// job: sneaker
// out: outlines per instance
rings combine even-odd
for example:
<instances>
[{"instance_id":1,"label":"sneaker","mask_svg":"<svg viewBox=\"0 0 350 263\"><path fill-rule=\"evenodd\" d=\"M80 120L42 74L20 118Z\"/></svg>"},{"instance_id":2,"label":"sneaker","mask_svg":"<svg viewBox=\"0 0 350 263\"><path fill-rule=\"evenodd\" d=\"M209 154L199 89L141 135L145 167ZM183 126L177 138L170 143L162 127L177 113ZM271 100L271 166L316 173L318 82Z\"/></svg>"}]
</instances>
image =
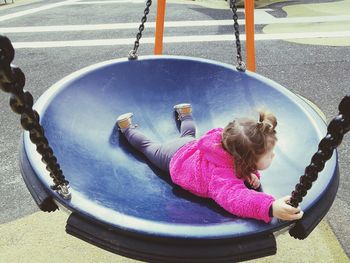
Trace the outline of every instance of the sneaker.
<instances>
[{"instance_id":1,"label":"sneaker","mask_svg":"<svg viewBox=\"0 0 350 263\"><path fill-rule=\"evenodd\" d=\"M121 114L123 115L118 116L117 120L117 124L120 130L123 130L133 126L132 123L132 121L133 113L129 112L130 113Z\"/></svg>"},{"instance_id":2,"label":"sneaker","mask_svg":"<svg viewBox=\"0 0 350 263\"><path fill-rule=\"evenodd\" d=\"M178 119L180 120L184 117L190 115L191 115L192 111L192 107L191 104L187 103L181 103L183 104L178 104L174 106L174 109L178 115Z\"/></svg>"}]
</instances>

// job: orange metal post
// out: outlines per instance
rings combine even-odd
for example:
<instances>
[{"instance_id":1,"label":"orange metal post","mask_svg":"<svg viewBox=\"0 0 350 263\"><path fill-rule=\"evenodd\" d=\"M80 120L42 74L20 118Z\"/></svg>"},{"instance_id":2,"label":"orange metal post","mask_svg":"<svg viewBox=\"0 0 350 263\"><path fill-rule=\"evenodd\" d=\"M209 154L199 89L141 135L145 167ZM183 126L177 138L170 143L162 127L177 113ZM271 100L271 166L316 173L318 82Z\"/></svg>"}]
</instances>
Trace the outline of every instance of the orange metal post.
<instances>
[{"instance_id":1,"label":"orange metal post","mask_svg":"<svg viewBox=\"0 0 350 263\"><path fill-rule=\"evenodd\" d=\"M256 68L255 59L255 51L254 32L255 28L254 27L254 0L245 0L245 16L246 44L246 48L247 68L249 70L255 72Z\"/></svg>"},{"instance_id":2,"label":"orange metal post","mask_svg":"<svg viewBox=\"0 0 350 263\"><path fill-rule=\"evenodd\" d=\"M166 0L158 0L157 7L156 29L155 34L155 44L154 53L155 55L159 55L162 54L163 46L163 38L164 26L165 8L166 4Z\"/></svg>"}]
</instances>

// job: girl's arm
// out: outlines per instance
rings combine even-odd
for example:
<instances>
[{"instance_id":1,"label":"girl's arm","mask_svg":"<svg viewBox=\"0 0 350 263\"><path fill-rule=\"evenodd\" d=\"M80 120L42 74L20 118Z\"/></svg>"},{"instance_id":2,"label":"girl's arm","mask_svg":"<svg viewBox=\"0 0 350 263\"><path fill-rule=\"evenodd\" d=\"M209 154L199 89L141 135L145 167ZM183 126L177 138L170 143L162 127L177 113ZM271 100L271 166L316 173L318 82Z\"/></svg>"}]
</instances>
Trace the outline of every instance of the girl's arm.
<instances>
[{"instance_id":1,"label":"girl's arm","mask_svg":"<svg viewBox=\"0 0 350 263\"><path fill-rule=\"evenodd\" d=\"M269 215L269 210L275 200L274 197L265 193L248 189L244 184L244 181L236 177L233 173L232 169L228 168L215 168L208 186L208 195L219 205L229 212L237 216L245 218L253 218L261 220L267 223L272 219Z\"/></svg>"}]
</instances>

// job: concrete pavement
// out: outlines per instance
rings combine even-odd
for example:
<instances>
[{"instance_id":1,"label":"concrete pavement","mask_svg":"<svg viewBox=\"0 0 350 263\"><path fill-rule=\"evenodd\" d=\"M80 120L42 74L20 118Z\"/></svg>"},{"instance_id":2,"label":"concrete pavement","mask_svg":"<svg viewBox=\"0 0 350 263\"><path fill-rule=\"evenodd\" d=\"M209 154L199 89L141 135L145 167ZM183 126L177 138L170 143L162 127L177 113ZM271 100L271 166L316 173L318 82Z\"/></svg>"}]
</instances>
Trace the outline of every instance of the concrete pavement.
<instances>
[{"instance_id":1,"label":"concrete pavement","mask_svg":"<svg viewBox=\"0 0 350 263\"><path fill-rule=\"evenodd\" d=\"M343 0L345 1L336 2L294 5L282 7L287 14L287 18L310 17L324 17L327 15L334 17L348 16L350 8L350 0ZM286 33L301 32L327 32L328 34L333 31L340 31L350 29L350 20L345 21L321 21L318 23L308 23L306 20L304 23L292 24L271 24L264 27L263 32L266 33L278 33L282 32ZM295 39L288 40L295 43L319 45L342 46L350 46L350 37L335 37L329 38L323 37L315 38L309 37L311 38Z\"/></svg>"},{"instance_id":2,"label":"concrete pavement","mask_svg":"<svg viewBox=\"0 0 350 263\"><path fill-rule=\"evenodd\" d=\"M64 212L46 213L39 212L6 224L0 225L0 262L12 262L61 263L65 262L84 263L123 263L140 262L135 260L122 257L100 249L64 233L64 227L67 216ZM248 261L254 263L268 263L323 262L328 262L345 263L349 261L332 231L326 223L322 222L311 234L306 240L300 241L290 237L288 233L281 235L277 237L278 250L276 255L260 259Z\"/></svg>"},{"instance_id":3,"label":"concrete pavement","mask_svg":"<svg viewBox=\"0 0 350 263\"><path fill-rule=\"evenodd\" d=\"M61 212L53 214L35 213L37 209L30 197L19 174L17 162L17 145L20 133L18 116L11 113L7 104L7 95L0 95L0 163L1 193L0 240L0 262L81 262L134 262L94 247L65 234L64 229L66 216ZM287 43L280 40L256 42L257 72L316 102L329 119L337 113L336 106L342 95L348 93L350 80L349 74L350 54L348 45L331 48L327 46L311 45L302 45L291 42ZM307 240L303 241L294 240L287 235L278 237L278 255L255 261L258 262L348 262L349 248L349 196L349 150L350 139L346 137L340 150L341 183L336 201L327 216ZM25 48L17 50L15 63L23 69L27 77L27 89L31 90L36 98L52 84L64 76L83 67L101 61L126 55L132 45L121 45L117 47L113 46L66 48ZM23 16L14 17L0 23L0 27L18 27L80 24L117 22L121 23L138 21L145 4L126 4L124 9L121 4L98 4L99 12L94 18L93 5L62 6ZM168 43L164 52L168 54L187 55L208 58L232 64L232 43L225 41L219 41L213 44L198 41L191 43ZM167 21L176 21L188 17L198 20L221 19L228 19L232 17L230 11L224 8L218 9L208 4L185 5L173 3L168 6ZM50 40L57 41L64 39L105 39L116 33L114 29L94 32L89 31L86 35L78 32L22 33L8 33L13 41L29 42ZM217 25L212 27L192 28L172 28L165 32L171 35L200 35L209 33L213 35L230 34L231 27ZM0 7L0 19L7 15L59 2L59 1L39 1L5 10ZM141 54L152 54L152 45L141 42ZM118 30L116 37L134 35L135 30ZM318 11L317 16L333 16L338 13L327 13L329 7L322 11ZM309 6L301 5L300 16L306 16ZM62 250L62 254L53 253L52 245ZM257 25L257 33L262 33L265 26ZM145 32L145 37L151 38L153 32ZM339 28L335 26L328 30L335 31ZM88 17L79 17L82 11ZM293 17L297 17L299 13L293 11ZM284 32L283 27L279 25L280 32ZM150 21L155 21L153 12ZM65 15L71 20L67 23ZM135 19L129 20L132 15ZM349 14L343 9L345 15Z\"/></svg>"}]
</instances>

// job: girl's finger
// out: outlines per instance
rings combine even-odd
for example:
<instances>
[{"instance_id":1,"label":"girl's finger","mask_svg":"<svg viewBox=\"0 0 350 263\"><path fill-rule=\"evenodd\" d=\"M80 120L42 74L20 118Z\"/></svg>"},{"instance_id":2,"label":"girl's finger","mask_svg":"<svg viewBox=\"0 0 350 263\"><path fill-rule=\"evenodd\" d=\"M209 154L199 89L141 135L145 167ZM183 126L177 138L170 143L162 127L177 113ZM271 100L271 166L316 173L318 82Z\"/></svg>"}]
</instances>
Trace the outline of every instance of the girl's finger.
<instances>
[{"instance_id":1,"label":"girl's finger","mask_svg":"<svg viewBox=\"0 0 350 263\"><path fill-rule=\"evenodd\" d=\"M302 218L304 213L305 212L301 211L298 213L294 214L290 216L290 220L298 220Z\"/></svg>"},{"instance_id":2,"label":"girl's finger","mask_svg":"<svg viewBox=\"0 0 350 263\"><path fill-rule=\"evenodd\" d=\"M283 196L283 200L286 202L290 201L291 196L289 195L284 197Z\"/></svg>"},{"instance_id":3,"label":"girl's finger","mask_svg":"<svg viewBox=\"0 0 350 263\"><path fill-rule=\"evenodd\" d=\"M301 211L300 207L296 208L293 207L289 205L288 204L285 208L288 213L293 214L299 213Z\"/></svg>"}]
</instances>

